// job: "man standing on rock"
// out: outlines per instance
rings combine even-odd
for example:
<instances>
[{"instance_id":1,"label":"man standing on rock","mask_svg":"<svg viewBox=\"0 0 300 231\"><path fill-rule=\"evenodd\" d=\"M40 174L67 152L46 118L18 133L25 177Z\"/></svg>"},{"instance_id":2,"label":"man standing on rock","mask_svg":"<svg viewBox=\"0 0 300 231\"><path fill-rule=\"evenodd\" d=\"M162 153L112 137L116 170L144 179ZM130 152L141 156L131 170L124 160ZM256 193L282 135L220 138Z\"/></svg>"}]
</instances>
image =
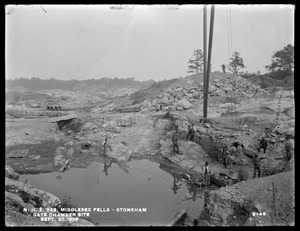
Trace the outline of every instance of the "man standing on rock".
<instances>
[{"instance_id":1,"label":"man standing on rock","mask_svg":"<svg viewBox=\"0 0 300 231\"><path fill-rule=\"evenodd\" d=\"M173 149L173 153L175 153L179 154L178 141L178 131L177 128L172 138Z\"/></svg>"},{"instance_id":2,"label":"man standing on rock","mask_svg":"<svg viewBox=\"0 0 300 231\"><path fill-rule=\"evenodd\" d=\"M225 72L226 65L224 64L221 65L223 72L224 74Z\"/></svg>"},{"instance_id":3,"label":"man standing on rock","mask_svg":"<svg viewBox=\"0 0 300 231\"><path fill-rule=\"evenodd\" d=\"M196 144L196 138L197 128L195 124L193 124L193 134L194 138L193 136L193 140Z\"/></svg>"},{"instance_id":4,"label":"man standing on rock","mask_svg":"<svg viewBox=\"0 0 300 231\"><path fill-rule=\"evenodd\" d=\"M227 168L228 164L228 160L229 154L228 145L224 145L222 152L222 161L225 168Z\"/></svg>"},{"instance_id":5,"label":"man standing on rock","mask_svg":"<svg viewBox=\"0 0 300 231\"><path fill-rule=\"evenodd\" d=\"M187 130L188 134L187 135L186 140L191 140L192 135L193 131L190 125L188 125L188 132Z\"/></svg>"},{"instance_id":6,"label":"man standing on rock","mask_svg":"<svg viewBox=\"0 0 300 231\"><path fill-rule=\"evenodd\" d=\"M286 134L285 149L285 154L286 154L285 158L287 162L287 163L291 160L292 156L292 154L294 147L292 146L294 146L291 140L291 136L288 134L287 136Z\"/></svg>"},{"instance_id":7,"label":"man standing on rock","mask_svg":"<svg viewBox=\"0 0 300 231\"><path fill-rule=\"evenodd\" d=\"M261 174L260 165L259 153L258 154L257 152L253 158L254 169L254 173L253 177L255 180L256 176L256 172L258 172L258 178L259 178Z\"/></svg>"},{"instance_id":8,"label":"man standing on rock","mask_svg":"<svg viewBox=\"0 0 300 231\"><path fill-rule=\"evenodd\" d=\"M266 150L268 145L268 141L264 138L266 137L262 137L259 144L259 152L262 148L264 150L264 154Z\"/></svg>"},{"instance_id":9,"label":"man standing on rock","mask_svg":"<svg viewBox=\"0 0 300 231\"><path fill-rule=\"evenodd\" d=\"M108 138L106 137L104 141L102 143L104 150L104 155L108 154L107 153L106 150L107 152L106 147L109 147L112 152L112 149L110 145L107 145L107 142Z\"/></svg>"},{"instance_id":10,"label":"man standing on rock","mask_svg":"<svg viewBox=\"0 0 300 231\"><path fill-rule=\"evenodd\" d=\"M209 185L210 181L210 166L209 168L208 163L206 160L205 165L203 170L205 182L205 185Z\"/></svg>"}]
</instances>

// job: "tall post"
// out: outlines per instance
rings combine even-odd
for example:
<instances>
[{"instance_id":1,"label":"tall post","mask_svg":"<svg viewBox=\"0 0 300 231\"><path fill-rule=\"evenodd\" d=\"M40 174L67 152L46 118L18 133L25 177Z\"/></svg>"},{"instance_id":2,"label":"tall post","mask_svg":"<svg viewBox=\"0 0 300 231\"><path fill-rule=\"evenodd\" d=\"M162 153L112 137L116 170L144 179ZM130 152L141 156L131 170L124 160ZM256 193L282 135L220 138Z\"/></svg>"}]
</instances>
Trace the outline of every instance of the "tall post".
<instances>
[{"instance_id":1,"label":"tall post","mask_svg":"<svg viewBox=\"0 0 300 231\"><path fill-rule=\"evenodd\" d=\"M207 43L206 39L207 37L206 32L207 34L207 7L208 6L204 5L203 20L203 91L204 95L203 100L203 117L205 117L204 115L208 114L207 113L207 104L205 96L206 94L205 90L206 88L206 74L207 68L206 63L207 53L206 49Z\"/></svg>"},{"instance_id":2,"label":"tall post","mask_svg":"<svg viewBox=\"0 0 300 231\"><path fill-rule=\"evenodd\" d=\"M210 69L211 57L212 45L213 35L214 17L214 13L215 7L213 4L211 7L210 30L209 39L208 57L206 68L206 74L205 87L204 108L204 120L207 116L207 105L208 97L209 81Z\"/></svg>"}]
</instances>

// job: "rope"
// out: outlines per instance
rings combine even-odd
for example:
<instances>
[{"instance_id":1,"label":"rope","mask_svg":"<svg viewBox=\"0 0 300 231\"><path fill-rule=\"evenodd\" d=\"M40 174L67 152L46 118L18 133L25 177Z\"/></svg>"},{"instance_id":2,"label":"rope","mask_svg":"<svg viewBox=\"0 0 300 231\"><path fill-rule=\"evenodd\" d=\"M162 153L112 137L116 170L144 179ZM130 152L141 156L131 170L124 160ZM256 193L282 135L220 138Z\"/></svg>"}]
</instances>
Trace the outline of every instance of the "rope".
<instances>
[{"instance_id":1,"label":"rope","mask_svg":"<svg viewBox=\"0 0 300 231\"><path fill-rule=\"evenodd\" d=\"M257 34L252 23L248 14L244 8L244 11L248 19L250 24L251 24L252 30L253 30L256 37L262 49L265 56L266 60L268 60L264 47L261 42L258 35Z\"/></svg>"},{"instance_id":2,"label":"rope","mask_svg":"<svg viewBox=\"0 0 300 231\"><path fill-rule=\"evenodd\" d=\"M102 52L102 54L97 57L90 67L87 68L87 72L86 70L80 77L81 78L88 73L93 66L98 62L99 58L104 56L104 55L107 50L112 44L119 36L124 30L132 19L132 17L131 17L124 26L116 35L111 41L104 49Z\"/></svg>"},{"instance_id":3,"label":"rope","mask_svg":"<svg viewBox=\"0 0 300 231\"><path fill-rule=\"evenodd\" d=\"M231 60L230 57L231 56L233 55L233 46L232 31L231 14L230 6L228 6L227 15L227 26L228 44L228 48L229 62L229 64ZM234 111L232 113L231 117L232 127L235 127L236 127L237 121L236 109L236 105L234 103ZM233 77L235 77L235 73L233 71ZM235 119L233 114L233 113L235 113ZM235 122L235 126L234 125L234 120ZM230 98L232 98L231 95Z\"/></svg>"}]
</instances>

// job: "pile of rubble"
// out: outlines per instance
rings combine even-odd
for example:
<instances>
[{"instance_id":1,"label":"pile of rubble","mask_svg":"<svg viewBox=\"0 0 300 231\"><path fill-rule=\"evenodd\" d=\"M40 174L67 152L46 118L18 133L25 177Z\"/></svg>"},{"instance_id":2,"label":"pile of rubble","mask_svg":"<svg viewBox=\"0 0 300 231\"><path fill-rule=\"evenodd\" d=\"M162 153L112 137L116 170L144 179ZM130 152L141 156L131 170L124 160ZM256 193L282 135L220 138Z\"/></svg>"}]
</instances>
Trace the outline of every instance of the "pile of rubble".
<instances>
[{"instance_id":1,"label":"pile of rubble","mask_svg":"<svg viewBox=\"0 0 300 231\"><path fill-rule=\"evenodd\" d=\"M155 99L151 101L147 100L143 102L143 110L158 110L162 108L168 110L173 111L175 110L180 111L189 109L194 107L193 103L198 101L203 98L203 87L204 89L202 74L190 76L178 80ZM257 97L263 94L270 94L258 86L254 85L250 82L243 78L239 76L233 76L232 74L226 73L215 72L211 74L208 96L211 97L215 96L220 97L228 97L236 99L239 98L250 98Z\"/></svg>"}]
</instances>

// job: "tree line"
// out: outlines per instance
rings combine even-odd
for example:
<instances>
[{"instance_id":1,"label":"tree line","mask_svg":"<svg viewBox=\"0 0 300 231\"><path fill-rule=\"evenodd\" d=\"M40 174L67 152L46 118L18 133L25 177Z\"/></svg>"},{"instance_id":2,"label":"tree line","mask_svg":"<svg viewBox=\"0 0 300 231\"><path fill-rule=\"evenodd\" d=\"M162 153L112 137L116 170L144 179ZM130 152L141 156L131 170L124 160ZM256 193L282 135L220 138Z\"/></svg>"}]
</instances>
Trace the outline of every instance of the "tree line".
<instances>
[{"instance_id":1,"label":"tree line","mask_svg":"<svg viewBox=\"0 0 300 231\"><path fill-rule=\"evenodd\" d=\"M277 51L272 55L271 60L271 64L265 66L266 70L275 77L279 76L284 77L288 75L291 75L294 69L294 46L289 44L281 50ZM230 62L227 64L222 64L221 66L224 73L226 72L226 66L234 74L240 74L241 69L245 68L244 61L239 52L235 51L230 59ZM192 57L188 62L188 73L200 73L203 69L203 53L201 49L195 49Z\"/></svg>"},{"instance_id":2,"label":"tree line","mask_svg":"<svg viewBox=\"0 0 300 231\"><path fill-rule=\"evenodd\" d=\"M67 90L75 90L76 86L83 83L89 85L105 85L105 88L108 89L116 86L129 87L133 86L146 87L150 86L155 80L141 81L137 81L133 78L110 78L106 77L99 79L77 80L71 79L73 80L62 80L53 78L49 79L41 79L37 77L33 77L29 79L22 77L17 79L10 79L6 80L6 87L9 89L13 88L17 86L21 86L30 90L52 90L56 89Z\"/></svg>"}]
</instances>

